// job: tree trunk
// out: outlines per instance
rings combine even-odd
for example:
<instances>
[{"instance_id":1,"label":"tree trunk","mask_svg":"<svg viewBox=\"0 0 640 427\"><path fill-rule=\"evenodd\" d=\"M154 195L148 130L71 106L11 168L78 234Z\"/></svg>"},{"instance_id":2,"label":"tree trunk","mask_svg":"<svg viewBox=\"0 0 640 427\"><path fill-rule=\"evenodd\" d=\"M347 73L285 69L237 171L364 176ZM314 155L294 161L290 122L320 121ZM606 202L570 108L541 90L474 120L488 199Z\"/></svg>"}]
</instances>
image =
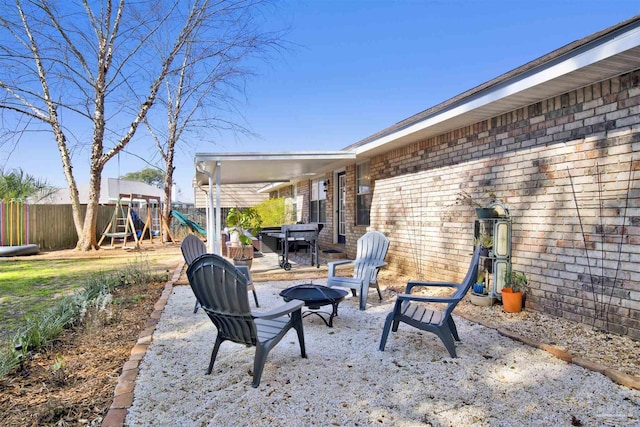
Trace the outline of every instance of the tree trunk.
<instances>
[{"instance_id":1,"label":"tree trunk","mask_svg":"<svg viewBox=\"0 0 640 427\"><path fill-rule=\"evenodd\" d=\"M97 242L97 223L98 205L100 194L102 169L95 170L92 168L89 187L89 198L83 226L76 248L77 250L84 251L95 250L99 249Z\"/></svg>"},{"instance_id":2,"label":"tree trunk","mask_svg":"<svg viewBox=\"0 0 640 427\"><path fill-rule=\"evenodd\" d=\"M172 198L172 173L167 172L165 176L165 185L164 192L165 202L162 208L162 218L164 223L168 228L170 224L171 196ZM165 228L162 228L162 242L169 242L169 234Z\"/></svg>"},{"instance_id":3,"label":"tree trunk","mask_svg":"<svg viewBox=\"0 0 640 427\"><path fill-rule=\"evenodd\" d=\"M63 167L63 171L69 186L69 192L74 224L78 238L82 235L83 221L80 211L79 190L78 192L77 184L73 175L71 159L65 135L59 125L57 118L57 113L55 109L51 108L53 120L52 121L52 126L60 154Z\"/></svg>"}]
</instances>

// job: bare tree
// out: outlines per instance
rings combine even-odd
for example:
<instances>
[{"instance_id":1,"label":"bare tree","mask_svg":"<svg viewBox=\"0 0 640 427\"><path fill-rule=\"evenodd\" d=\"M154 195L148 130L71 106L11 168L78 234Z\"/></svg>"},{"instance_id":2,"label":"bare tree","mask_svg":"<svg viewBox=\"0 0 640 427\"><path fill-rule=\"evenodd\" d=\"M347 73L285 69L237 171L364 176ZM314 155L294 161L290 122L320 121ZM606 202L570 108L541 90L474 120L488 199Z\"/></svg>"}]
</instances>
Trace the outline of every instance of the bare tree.
<instances>
[{"instance_id":1,"label":"bare tree","mask_svg":"<svg viewBox=\"0 0 640 427\"><path fill-rule=\"evenodd\" d=\"M10 118L16 121L14 132L39 131L46 127L53 135L59 151L63 169L70 191L74 222L78 236L77 250L97 249L96 234L97 210L102 172L107 162L129 144L152 106L165 79L184 66L181 57L188 42L222 4L252 4L248 1L166 0L127 2L123 0L78 1L30 0L2 0L0 23L0 106L6 124ZM75 150L89 147L89 200L85 217L81 216L78 188L74 174L72 158ZM160 53L157 49L159 39L170 41ZM90 128L90 142L84 141L82 136Z\"/></svg>"},{"instance_id":2,"label":"bare tree","mask_svg":"<svg viewBox=\"0 0 640 427\"><path fill-rule=\"evenodd\" d=\"M262 29L260 15L256 14L266 2L256 1L221 2L211 12L211 16L193 35L186 43L181 55L181 65L175 72L168 74L154 109L159 110L159 114L149 115L144 122L157 147L165 172L164 186L166 203L162 215L165 223L169 223L170 207L176 147L180 144L184 147L191 145L184 134L191 133L200 141L211 141L217 136L230 133L252 135L251 131L237 121L226 117L242 117L236 108L237 97L244 94L244 84L246 77L252 74L247 64L253 59L268 59L267 53L281 50L284 31L266 31Z\"/></svg>"}]
</instances>

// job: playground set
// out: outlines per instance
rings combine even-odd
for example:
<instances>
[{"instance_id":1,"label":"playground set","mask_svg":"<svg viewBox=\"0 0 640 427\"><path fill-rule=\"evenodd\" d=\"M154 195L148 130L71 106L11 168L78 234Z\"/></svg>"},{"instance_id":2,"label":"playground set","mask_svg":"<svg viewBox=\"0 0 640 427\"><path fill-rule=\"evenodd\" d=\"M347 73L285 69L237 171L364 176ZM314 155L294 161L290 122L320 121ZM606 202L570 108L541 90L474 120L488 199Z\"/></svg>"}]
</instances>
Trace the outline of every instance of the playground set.
<instances>
[{"instance_id":1,"label":"playground set","mask_svg":"<svg viewBox=\"0 0 640 427\"><path fill-rule=\"evenodd\" d=\"M174 240L168 226L162 219L160 208L161 204L159 199L153 196L137 194L120 194L114 208L111 220L105 228L98 243L100 247L106 238L110 238L110 245L106 248L116 248L116 240L121 244L121 248L126 249L133 248L126 246L128 242L135 243L135 248L139 248L141 241L148 237L150 242L155 238L161 238L161 231L164 230L171 241ZM138 212L134 209L134 205L138 205Z\"/></svg>"},{"instance_id":2,"label":"playground set","mask_svg":"<svg viewBox=\"0 0 640 427\"><path fill-rule=\"evenodd\" d=\"M175 218L180 226L184 226L188 228L192 233L196 233L202 236L207 236L207 230L203 228L196 222L190 219L185 215L178 211L172 209L171 216Z\"/></svg>"}]
</instances>

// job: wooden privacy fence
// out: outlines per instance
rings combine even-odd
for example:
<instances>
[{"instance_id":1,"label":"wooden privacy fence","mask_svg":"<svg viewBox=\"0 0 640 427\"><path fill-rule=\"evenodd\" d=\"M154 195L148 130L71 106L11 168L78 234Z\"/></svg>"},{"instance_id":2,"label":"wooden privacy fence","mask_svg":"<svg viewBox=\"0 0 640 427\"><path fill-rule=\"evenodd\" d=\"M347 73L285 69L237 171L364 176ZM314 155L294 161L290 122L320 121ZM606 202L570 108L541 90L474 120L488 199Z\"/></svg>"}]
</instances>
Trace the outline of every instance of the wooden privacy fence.
<instances>
[{"instance_id":1,"label":"wooden privacy fence","mask_svg":"<svg viewBox=\"0 0 640 427\"><path fill-rule=\"evenodd\" d=\"M29 226L29 243L38 244L41 249L55 249L75 247L78 239L73 220L71 204L65 204L54 205L46 204L35 204L29 206L29 212L28 216ZM107 206L101 205L97 207L98 211L98 216L96 230L96 237L98 240L111 218L113 211L113 206ZM80 214L83 219L86 212L86 205L82 205L80 210Z\"/></svg>"},{"instance_id":2,"label":"wooden privacy fence","mask_svg":"<svg viewBox=\"0 0 640 427\"><path fill-rule=\"evenodd\" d=\"M2 232L0 238L5 242L0 244L9 246L25 244L36 244L44 250L67 248L74 248L78 239L73 220L71 204L29 204L10 199L2 201L0 213L0 228ZM99 205L95 239L99 240L113 216L114 205ZM201 225L206 227L206 218L204 209L177 209ZM80 214L83 219L86 212L86 205L81 205ZM227 212L223 211L223 220Z\"/></svg>"}]
</instances>

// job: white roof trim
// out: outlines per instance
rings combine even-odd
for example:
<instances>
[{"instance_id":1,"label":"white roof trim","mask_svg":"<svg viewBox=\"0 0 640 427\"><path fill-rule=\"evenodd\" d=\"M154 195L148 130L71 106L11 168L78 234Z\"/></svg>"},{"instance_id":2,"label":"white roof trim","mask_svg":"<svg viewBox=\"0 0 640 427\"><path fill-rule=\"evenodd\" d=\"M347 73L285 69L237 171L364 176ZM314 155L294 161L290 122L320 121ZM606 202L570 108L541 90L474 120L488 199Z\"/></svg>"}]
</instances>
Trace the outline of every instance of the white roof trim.
<instances>
[{"instance_id":1,"label":"white roof trim","mask_svg":"<svg viewBox=\"0 0 640 427\"><path fill-rule=\"evenodd\" d=\"M460 102L436 112L415 123L387 134L355 148L356 155L364 155L387 144L451 120L461 118L467 114L494 103L522 94L521 107L531 104L530 99L524 92L569 75L575 72L640 46L640 27L635 27L620 35L615 36L609 40L597 39L577 49L570 51L551 61L540 65L509 80L497 84L461 100ZM450 128L457 128L465 125L457 121ZM504 112L514 109L512 103L508 103ZM485 119L496 115L494 109L490 112ZM601 80L614 76L602 74ZM476 116L467 123L480 121ZM559 93L548 93L547 97L555 96ZM594 43L601 43L596 46L589 46ZM443 129L438 129L438 133L442 133Z\"/></svg>"}]
</instances>

